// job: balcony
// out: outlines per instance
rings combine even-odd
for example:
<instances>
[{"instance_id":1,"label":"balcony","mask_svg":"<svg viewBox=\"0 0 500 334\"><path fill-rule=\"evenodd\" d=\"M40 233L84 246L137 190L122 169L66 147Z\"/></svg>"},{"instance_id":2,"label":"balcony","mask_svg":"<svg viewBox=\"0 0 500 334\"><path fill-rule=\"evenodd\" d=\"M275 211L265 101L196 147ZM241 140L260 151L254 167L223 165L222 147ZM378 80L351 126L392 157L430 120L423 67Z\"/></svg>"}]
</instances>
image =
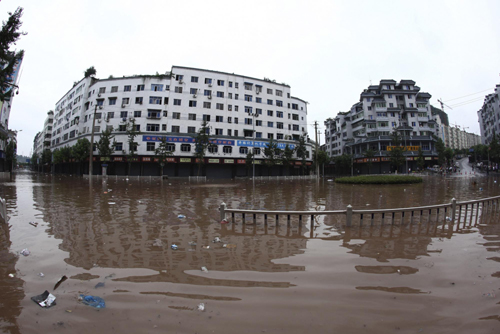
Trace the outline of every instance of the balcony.
<instances>
[{"instance_id":1,"label":"balcony","mask_svg":"<svg viewBox=\"0 0 500 334\"><path fill-rule=\"evenodd\" d=\"M146 117L147 119L160 120L162 117L161 113L148 113L147 117Z\"/></svg>"}]
</instances>

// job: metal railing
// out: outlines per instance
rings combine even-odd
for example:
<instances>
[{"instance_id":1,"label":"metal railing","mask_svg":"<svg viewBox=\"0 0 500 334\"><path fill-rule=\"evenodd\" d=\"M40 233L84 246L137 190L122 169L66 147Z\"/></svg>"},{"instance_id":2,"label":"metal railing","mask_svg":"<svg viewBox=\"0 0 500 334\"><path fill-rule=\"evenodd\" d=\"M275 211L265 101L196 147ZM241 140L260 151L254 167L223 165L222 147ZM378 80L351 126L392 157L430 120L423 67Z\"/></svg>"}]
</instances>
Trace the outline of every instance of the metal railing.
<instances>
[{"instance_id":1,"label":"metal railing","mask_svg":"<svg viewBox=\"0 0 500 334\"><path fill-rule=\"evenodd\" d=\"M359 215L359 225L362 225L367 216L371 226L378 221L383 226L386 220L390 220L390 224L395 224L395 220L399 220L400 226L404 224L408 216L411 224L416 217L423 218L426 214L428 221L434 213L438 221L443 214L444 220L451 222L460 221L462 214L466 217L476 215L476 219L481 211L491 209L498 210L499 195L494 197L486 198L468 201L458 202L453 197L452 202L448 203L426 206L401 208L366 210L354 210L351 205L348 205L345 210L317 211L284 211L229 209L224 202L219 207L221 221L227 220L226 214L231 214L232 222L235 222L235 214L241 215L242 224L246 224L246 215L252 216L253 223L257 223L257 216L263 217L264 222L267 226L269 218L273 218L277 226L281 217L286 216L287 225L290 226L292 216L298 216L298 221L300 227L303 222L303 217L310 218L312 228L315 216L338 215L345 216L345 225L348 227L353 225L353 216Z\"/></svg>"},{"instance_id":2,"label":"metal railing","mask_svg":"<svg viewBox=\"0 0 500 334\"><path fill-rule=\"evenodd\" d=\"M6 204L6 200L2 198L0 198L0 219L4 221L6 224L7 220L7 213Z\"/></svg>"}]
</instances>

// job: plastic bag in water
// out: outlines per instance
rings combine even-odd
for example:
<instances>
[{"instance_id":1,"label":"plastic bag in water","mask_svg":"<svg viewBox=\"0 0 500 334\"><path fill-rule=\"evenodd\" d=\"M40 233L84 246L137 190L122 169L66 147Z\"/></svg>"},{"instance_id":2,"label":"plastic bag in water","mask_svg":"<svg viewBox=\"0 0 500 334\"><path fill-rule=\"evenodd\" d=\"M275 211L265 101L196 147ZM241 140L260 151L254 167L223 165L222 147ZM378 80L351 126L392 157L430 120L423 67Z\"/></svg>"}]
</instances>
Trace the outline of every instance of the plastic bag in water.
<instances>
[{"instance_id":1,"label":"plastic bag in water","mask_svg":"<svg viewBox=\"0 0 500 334\"><path fill-rule=\"evenodd\" d=\"M100 297L88 295L85 295L81 294L79 298L79 300L81 300L83 304L97 308L105 308L105 301Z\"/></svg>"}]
</instances>

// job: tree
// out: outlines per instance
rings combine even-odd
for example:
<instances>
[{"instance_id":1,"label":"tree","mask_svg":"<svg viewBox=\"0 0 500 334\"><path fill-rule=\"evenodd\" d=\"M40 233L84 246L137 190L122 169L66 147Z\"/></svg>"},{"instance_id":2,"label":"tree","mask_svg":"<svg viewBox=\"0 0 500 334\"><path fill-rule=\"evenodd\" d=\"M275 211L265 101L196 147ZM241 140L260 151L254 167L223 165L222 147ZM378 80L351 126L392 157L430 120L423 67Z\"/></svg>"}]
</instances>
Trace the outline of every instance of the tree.
<instances>
[{"instance_id":1,"label":"tree","mask_svg":"<svg viewBox=\"0 0 500 334\"><path fill-rule=\"evenodd\" d=\"M158 148L155 149L155 154L158 159L160 167L161 168L160 175L163 176L163 171L164 167L168 161L168 157L172 156L172 151L170 150L165 137L162 137Z\"/></svg>"},{"instance_id":2,"label":"tree","mask_svg":"<svg viewBox=\"0 0 500 334\"><path fill-rule=\"evenodd\" d=\"M210 141L209 132L209 128L207 120L203 120L200 128L195 137L195 149L194 156L197 160L198 166L198 176L200 176L201 170L204 163L204 159L206 155L206 152L209 147L213 145Z\"/></svg>"},{"instance_id":3,"label":"tree","mask_svg":"<svg viewBox=\"0 0 500 334\"><path fill-rule=\"evenodd\" d=\"M72 148L72 155L75 159L76 161L80 163L80 171L82 175L83 173L83 169L85 168L82 168L85 161L89 158L90 150L90 143L88 139L84 138L80 138L77 142Z\"/></svg>"},{"instance_id":4,"label":"tree","mask_svg":"<svg viewBox=\"0 0 500 334\"><path fill-rule=\"evenodd\" d=\"M6 156L6 160L8 167L8 171L12 171L14 165L17 164L16 160L17 144L14 138L10 138L6 147L5 152Z\"/></svg>"},{"instance_id":5,"label":"tree","mask_svg":"<svg viewBox=\"0 0 500 334\"><path fill-rule=\"evenodd\" d=\"M438 163L439 165L443 165L444 164L446 159L445 150L445 145L442 139L440 138L438 138L435 144L435 147L438 154Z\"/></svg>"},{"instance_id":6,"label":"tree","mask_svg":"<svg viewBox=\"0 0 500 334\"><path fill-rule=\"evenodd\" d=\"M51 153L50 149L45 149L42 154L42 161L41 161L43 165L46 165L51 163L52 159L52 151Z\"/></svg>"},{"instance_id":7,"label":"tree","mask_svg":"<svg viewBox=\"0 0 500 334\"><path fill-rule=\"evenodd\" d=\"M271 138L271 139L267 145L264 149L265 165L270 169L276 164L278 160L281 156L282 150L278 148L278 143L276 142Z\"/></svg>"},{"instance_id":8,"label":"tree","mask_svg":"<svg viewBox=\"0 0 500 334\"><path fill-rule=\"evenodd\" d=\"M454 153L453 149L449 148L446 148L444 153L446 161L448 166L450 166L453 158L454 157Z\"/></svg>"},{"instance_id":9,"label":"tree","mask_svg":"<svg viewBox=\"0 0 500 334\"><path fill-rule=\"evenodd\" d=\"M419 147L417 159L417 164L418 168L422 171L424 170L425 162L423 152L421 148L422 147Z\"/></svg>"},{"instance_id":10,"label":"tree","mask_svg":"<svg viewBox=\"0 0 500 334\"><path fill-rule=\"evenodd\" d=\"M291 148L287 143L285 146L285 147L281 156L281 160L287 171L287 175L289 175L289 168L293 161L293 155L295 151L295 150Z\"/></svg>"},{"instance_id":11,"label":"tree","mask_svg":"<svg viewBox=\"0 0 500 334\"><path fill-rule=\"evenodd\" d=\"M8 20L3 22L2 28L0 32L0 101L9 100L12 94L12 89L14 84L12 81L12 75L22 59L24 54L24 50L16 51L11 51L10 47L15 44L22 35L26 35L26 32L20 32L19 30L22 24L21 19L23 12L23 8L18 7L14 13L9 12L9 16Z\"/></svg>"},{"instance_id":12,"label":"tree","mask_svg":"<svg viewBox=\"0 0 500 334\"><path fill-rule=\"evenodd\" d=\"M347 154L343 154L335 157L334 160L336 168L337 173L342 174L349 174L352 167L353 157L352 155Z\"/></svg>"},{"instance_id":13,"label":"tree","mask_svg":"<svg viewBox=\"0 0 500 334\"><path fill-rule=\"evenodd\" d=\"M103 132L102 130L101 136L97 144L97 148L102 161L109 161L111 156L114 152L114 137L112 134L112 129L110 128L106 128Z\"/></svg>"},{"instance_id":14,"label":"tree","mask_svg":"<svg viewBox=\"0 0 500 334\"><path fill-rule=\"evenodd\" d=\"M491 141L489 145L489 155L490 161L494 162L498 162L498 160L500 153L500 146L498 140L498 138L494 132L493 135L493 136Z\"/></svg>"},{"instance_id":15,"label":"tree","mask_svg":"<svg viewBox=\"0 0 500 334\"><path fill-rule=\"evenodd\" d=\"M92 66L88 68L84 73L84 77L87 78L91 76L95 76L96 74L96 68L95 70L94 66Z\"/></svg>"},{"instance_id":16,"label":"tree","mask_svg":"<svg viewBox=\"0 0 500 334\"><path fill-rule=\"evenodd\" d=\"M307 149L305 144L306 142L305 135L303 135L299 138L298 143L296 150L296 154L299 159L301 159L302 165L301 164L301 169L302 175L304 175L304 171L307 155Z\"/></svg>"},{"instance_id":17,"label":"tree","mask_svg":"<svg viewBox=\"0 0 500 334\"><path fill-rule=\"evenodd\" d=\"M71 149L67 146L63 146L65 147L55 149L52 154L53 156L53 163L55 164L59 164L67 162L71 159Z\"/></svg>"},{"instance_id":18,"label":"tree","mask_svg":"<svg viewBox=\"0 0 500 334\"><path fill-rule=\"evenodd\" d=\"M366 159L367 157L368 174L370 174L372 163L373 165L373 161L372 161L375 156L376 152L374 150L370 149L368 149L368 150L364 152L364 155Z\"/></svg>"},{"instance_id":19,"label":"tree","mask_svg":"<svg viewBox=\"0 0 500 334\"><path fill-rule=\"evenodd\" d=\"M404 152L404 148L401 145L401 137L398 131L394 130L392 134L392 146L389 153L391 164L398 170L400 166L402 166L405 162Z\"/></svg>"},{"instance_id":20,"label":"tree","mask_svg":"<svg viewBox=\"0 0 500 334\"><path fill-rule=\"evenodd\" d=\"M135 137L136 137L141 133L137 129L135 122L135 118L132 118L126 125L126 131L128 138L127 142L128 142L129 151L127 155L127 160L128 170L127 175L129 175L131 167L132 162L137 160L137 153L136 155L138 143L135 141Z\"/></svg>"}]
</instances>

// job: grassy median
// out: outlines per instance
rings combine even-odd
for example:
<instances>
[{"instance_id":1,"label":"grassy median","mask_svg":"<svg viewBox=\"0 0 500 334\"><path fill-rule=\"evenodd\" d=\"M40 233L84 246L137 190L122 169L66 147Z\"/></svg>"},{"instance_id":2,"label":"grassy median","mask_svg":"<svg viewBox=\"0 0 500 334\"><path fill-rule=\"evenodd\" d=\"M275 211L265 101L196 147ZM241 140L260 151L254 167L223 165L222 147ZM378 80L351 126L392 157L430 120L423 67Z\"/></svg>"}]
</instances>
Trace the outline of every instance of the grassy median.
<instances>
[{"instance_id":1,"label":"grassy median","mask_svg":"<svg viewBox=\"0 0 500 334\"><path fill-rule=\"evenodd\" d=\"M348 184L404 184L423 183L423 178L415 176L397 175L372 175L374 176L366 175L361 176L349 177L344 177L335 179L335 182L339 183Z\"/></svg>"}]
</instances>

